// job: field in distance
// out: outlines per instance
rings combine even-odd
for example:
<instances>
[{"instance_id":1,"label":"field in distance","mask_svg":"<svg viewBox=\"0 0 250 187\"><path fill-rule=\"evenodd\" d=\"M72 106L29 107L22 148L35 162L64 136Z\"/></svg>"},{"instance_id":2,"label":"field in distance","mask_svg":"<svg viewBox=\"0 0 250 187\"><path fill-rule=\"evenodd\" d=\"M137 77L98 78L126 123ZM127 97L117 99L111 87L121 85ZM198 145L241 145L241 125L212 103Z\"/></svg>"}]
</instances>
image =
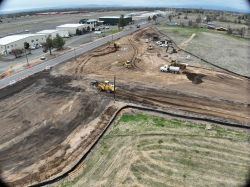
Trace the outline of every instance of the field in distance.
<instances>
[{"instance_id":1,"label":"field in distance","mask_svg":"<svg viewBox=\"0 0 250 187\"><path fill-rule=\"evenodd\" d=\"M85 167L84 172L73 181L62 184L59 186L149 186L153 187L170 186L237 186L244 185L248 173L249 159L249 147L248 142L250 138L249 134L219 127L212 124L210 130L206 130L206 125L192 122L175 119L168 119L140 113L134 113L130 114L124 114L120 119L116 119L113 126L108 134L100 141L96 147L84 162Z\"/></svg>"}]
</instances>

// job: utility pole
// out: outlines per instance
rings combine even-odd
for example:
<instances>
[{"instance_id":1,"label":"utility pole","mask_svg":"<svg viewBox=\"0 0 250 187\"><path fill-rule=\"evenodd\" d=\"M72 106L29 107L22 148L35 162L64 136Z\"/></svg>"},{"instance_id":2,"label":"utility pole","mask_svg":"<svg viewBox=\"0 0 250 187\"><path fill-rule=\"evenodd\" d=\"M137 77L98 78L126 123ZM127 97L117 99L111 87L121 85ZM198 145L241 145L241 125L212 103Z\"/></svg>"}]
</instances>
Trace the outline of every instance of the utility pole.
<instances>
[{"instance_id":1,"label":"utility pole","mask_svg":"<svg viewBox=\"0 0 250 187\"><path fill-rule=\"evenodd\" d=\"M26 57L28 66L29 66L28 60L26 52L25 43L24 44L25 53Z\"/></svg>"},{"instance_id":2,"label":"utility pole","mask_svg":"<svg viewBox=\"0 0 250 187\"><path fill-rule=\"evenodd\" d=\"M116 76L114 76L114 104L115 102L115 80Z\"/></svg>"}]
</instances>

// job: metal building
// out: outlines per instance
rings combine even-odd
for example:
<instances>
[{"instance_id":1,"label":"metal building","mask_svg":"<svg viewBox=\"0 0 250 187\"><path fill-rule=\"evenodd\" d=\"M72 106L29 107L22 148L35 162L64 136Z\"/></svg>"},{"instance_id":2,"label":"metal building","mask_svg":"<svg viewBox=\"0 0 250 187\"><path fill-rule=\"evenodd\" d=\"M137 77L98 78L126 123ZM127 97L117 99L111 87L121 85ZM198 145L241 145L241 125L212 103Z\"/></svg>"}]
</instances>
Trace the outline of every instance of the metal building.
<instances>
[{"instance_id":1,"label":"metal building","mask_svg":"<svg viewBox=\"0 0 250 187\"><path fill-rule=\"evenodd\" d=\"M44 34L46 37L47 38L50 34L53 40L56 36L56 34L58 34L62 37L67 36L65 35L69 35L69 34L68 30L45 30L37 32L37 34Z\"/></svg>"},{"instance_id":2,"label":"metal building","mask_svg":"<svg viewBox=\"0 0 250 187\"><path fill-rule=\"evenodd\" d=\"M119 16L106 16L104 17L100 17L99 19L100 21L104 21L103 24L117 25L120 18ZM124 17L127 22L127 24L131 23L132 21L132 17L126 16L124 16Z\"/></svg>"},{"instance_id":3,"label":"metal building","mask_svg":"<svg viewBox=\"0 0 250 187\"><path fill-rule=\"evenodd\" d=\"M24 48L24 44L25 42L29 43L30 46L37 46L35 45L40 44L44 42L45 42L46 39L44 34L24 34L20 35L13 35L5 37L0 39L0 53L1 55L5 55L10 53L12 49L22 49Z\"/></svg>"},{"instance_id":4,"label":"metal building","mask_svg":"<svg viewBox=\"0 0 250 187\"><path fill-rule=\"evenodd\" d=\"M82 31L83 29L84 27L86 31L88 26L89 26L91 30L93 26L94 28L94 25L90 24L64 24L66 25L61 25L56 27L56 30L66 30L70 33L68 34L76 34L76 30L77 28Z\"/></svg>"}]
</instances>

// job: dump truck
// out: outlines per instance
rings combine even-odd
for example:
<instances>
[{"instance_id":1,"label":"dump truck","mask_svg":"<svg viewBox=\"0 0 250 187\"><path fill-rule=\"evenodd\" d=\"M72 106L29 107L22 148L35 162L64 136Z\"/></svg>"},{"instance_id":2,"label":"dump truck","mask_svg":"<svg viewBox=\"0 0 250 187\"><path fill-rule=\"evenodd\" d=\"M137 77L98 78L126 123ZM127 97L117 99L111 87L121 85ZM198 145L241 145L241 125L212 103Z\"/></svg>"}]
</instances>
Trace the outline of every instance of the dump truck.
<instances>
[{"instance_id":1,"label":"dump truck","mask_svg":"<svg viewBox=\"0 0 250 187\"><path fill-rule=\"evenodd\" d=\"M124 62L121 64L125 67L130 69L131 68L131 64L130 61L125 61L127 62Z\"/></svg>"},{"instance_id":2,"label":"dump truck","mask_svg":"<svg viewBox=\"0 0 250 187\"><path fill-rule=\"evenodd\" d=\"M176 60L172 60L171 62L168 62L168 65L171 66L178 67L183 70L186 69L187 65L188 67L188 63L177 62Z\"/></svg>"},{"instance_id":3,"label":"dump truck","mask_svg":"<svg viewBox=\"0 0 250 187\"><path fill-rule=\"evenodd\" d=\"M110 48L110 44L113 43L114 44L114 48L119 48L120 46L120 44L115 42L116 41L108 41L109 46Z\"/></svg>"},{"instance_id":4,"label":"dump truck","mask_svg":"<svg viewBox=\"0 0 250 187\"><path fill-rule=\"evenodd\" d=\"M179 73L179 69L181 68L177 67L171 66L167 65L165 65L159 69L163 72L169 72L177 74Z\"/></svg>"},{"instance_id":5,"label":"dump truck","mask_svg":"<svg viewBox=\"0 0 250 187\"><path fill-rule=\"evenodd\" d=\"M95 85L99 91L107 91L109 93L114 91L115 89L113 84L112 84L108 81L104 81L104 83L94 82L93 85Z\"/></svg>"}]
</instances>

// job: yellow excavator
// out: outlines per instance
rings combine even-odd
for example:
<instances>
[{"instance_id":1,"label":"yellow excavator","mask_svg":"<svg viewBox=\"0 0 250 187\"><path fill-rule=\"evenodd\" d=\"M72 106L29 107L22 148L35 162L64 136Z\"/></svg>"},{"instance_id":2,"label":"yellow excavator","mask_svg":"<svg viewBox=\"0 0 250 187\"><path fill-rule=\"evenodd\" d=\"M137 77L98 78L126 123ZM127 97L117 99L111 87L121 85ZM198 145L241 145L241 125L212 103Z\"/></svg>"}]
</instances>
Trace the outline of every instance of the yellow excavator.
<instances>
[{"instance_id":1,"label":"yellow excavator","mask_svg":"<svg viewBox=\"0 0 250 187\"><path fill-rule=\"evenodd\" d=\"M109 46L110 48L110 44L113 43L114 44L114 48L119 48L120 46L120 44L115 42L116 41L108 41Z\"/></svg>"},{"instance_id":2,"label":"yellow excavator","mask_svg":"<svg viewBox=\"0 0 250 187\"><path fill-rule=\"evenodd\" d=\"M131 68L131 64L130 61L126 61L122 63L123 66L130 69Z\"/></svg>"},{"instance_id":3,"label":"yellow excavator","mask_svg":"<svg viewBox=\"0 0 250 187\"><path fill-rule=\"evenodd\" d=\"M180 69L184 70L184 68L185 70L188 65L187 63L182 63L175 61L177 60L173 60L170 62L168 62L168 66L171 67L169 66L180 67Z\"/></svg>"},{"instance_id":4,"label":"yellow excavator","mask_svg":"<svg viewBox=\"0 0 250 187\"><path fill-rule=\"evenodd\" d=\"M108 81L104 81L104 83L101 83L97 82L93 83L97 88L99 91L107 91L108 93L113 92L114 92L115 88L114 90L114 85L112 84Z\"/></svg>"}]
</instances>

